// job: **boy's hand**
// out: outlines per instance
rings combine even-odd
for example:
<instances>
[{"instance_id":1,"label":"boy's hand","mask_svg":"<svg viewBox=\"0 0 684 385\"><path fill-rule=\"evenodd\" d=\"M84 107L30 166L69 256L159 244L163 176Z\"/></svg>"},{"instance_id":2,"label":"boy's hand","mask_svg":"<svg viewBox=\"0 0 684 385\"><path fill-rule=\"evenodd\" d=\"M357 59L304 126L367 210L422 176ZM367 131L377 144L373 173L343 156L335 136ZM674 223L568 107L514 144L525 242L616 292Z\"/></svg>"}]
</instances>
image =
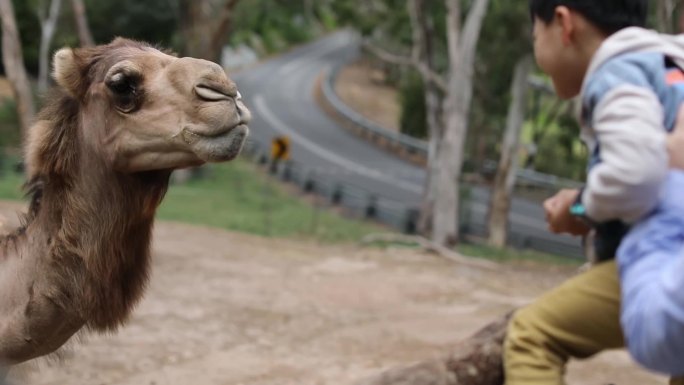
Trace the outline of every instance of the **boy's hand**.
<instances>
[{"instance_id":1,"label":"boy's hand","mask_svg":"<svg viewBox=\"0 0 684 385\"><path fill-rule=\"evenodd\" d=\"M677 121L673 133L670 134L667 139L667 146L670 159L670 166L673 168L684 169L684 106L680 108Z\"/></svg>"},{"instance_id":2,"label":"boy's hand","mask_svg":"<svg viewBox=\"0 0 684 385\"><path fill-rule=\"evenodd\" d=\"M576 201L579 194L579 190L573 190L565 189L560 191L553 197L546 200L543 205L546 213L546 219L549 225L549 230L554 233L567 233L576 236L585 236L590 230L589 226L584 222L570 213L570 208Z\"/></svg>"}]
</instances>

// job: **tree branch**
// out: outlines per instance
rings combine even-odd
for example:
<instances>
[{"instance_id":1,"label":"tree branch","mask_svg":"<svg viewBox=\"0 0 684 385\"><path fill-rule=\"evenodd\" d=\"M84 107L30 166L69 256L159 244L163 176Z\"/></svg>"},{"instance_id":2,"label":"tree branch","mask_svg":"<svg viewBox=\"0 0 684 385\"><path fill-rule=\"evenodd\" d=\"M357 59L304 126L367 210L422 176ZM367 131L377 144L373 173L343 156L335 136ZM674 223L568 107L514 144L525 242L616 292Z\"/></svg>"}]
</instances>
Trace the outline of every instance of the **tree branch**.
<instances>
[{"instance_id":1,"label":"tree branch","mask_svg":"<svg viewBox=\"0 0 684 385\"><path fill-rule=\"evenodd\" d=\"M360 242L365 245L379 242L386 243L415 243L427 252L436 254L448 260L461 264L465 266L478 268L493 271L500 270L500 265L496 263L484 260L480 260L466 257L448 248L435 243L421 236L416 236L387 233L381 234L370 234L364 237Z\"/></svg>"},{"instance_id":2,"label":"tree branch","mask_svg":"<svg viewBox=\"0 0 684 385\"><path fill-rule=\"evenodd\" d=\"M234 13L234 8L240 0L227 0L224 4L221 10L217 25L212 36L210 48L211 52L208 54L215 55L219 55L216 59L220 60L221 50L227 35L231 27Z\"/></svg>"},{"instance_id":3,"label":"tree branch","mask_svg":"<svg viewBox=\"0 0 684 385\"><path fill-rule=\"evenodd\" d=\"M365 49L381 60L392 64L411 67L418 71L425 79L433 84L443 92L447 92L447 82L442 76L429 69L426 65L406 56L396 54L388 51L373 44L366 40L362 44Z\"/></svg>"}]
</instances>

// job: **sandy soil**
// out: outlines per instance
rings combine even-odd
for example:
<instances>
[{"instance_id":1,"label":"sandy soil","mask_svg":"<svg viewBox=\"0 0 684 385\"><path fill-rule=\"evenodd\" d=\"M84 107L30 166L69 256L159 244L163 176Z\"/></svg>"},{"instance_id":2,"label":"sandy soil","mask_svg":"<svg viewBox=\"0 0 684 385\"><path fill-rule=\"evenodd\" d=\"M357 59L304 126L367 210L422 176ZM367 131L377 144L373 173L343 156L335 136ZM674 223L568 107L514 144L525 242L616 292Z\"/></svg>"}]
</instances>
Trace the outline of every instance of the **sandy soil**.
<instances>
[{"instance_id":1,"label":"sandy soil","mask_svg":"<svg viewBox=\"0 0 684 385\"><path fill-rule=\"evenodd\" d=\"M399 131L401 111L397 90L382 83L383 73L372 67L365 61L359 61L343 68L338 77L335 87L338 94L343 101L356 112L388 129Z\"/></svg>"},{"instance_id":2,"label":"sandy soil","mask_svg":"<svg viewBox=\"0 0 684 385\"><path fill-rule=\"evenodd\" d=\"M90 337L73 345L61 362L43 362L25 367L13 373L13 383L21 385L227 385L351 385L356 381L386 368L438 355L497 316L528 301L572 274L572 269L532 264L503 265L496 271L484 271L451 263L432 256L405 249L363 249L352 246L325 246L296 241L266 239L219 230L172 223L158 223L155 233L153 277L147 294L128 325L115 335ZM573 363L570 369L571 384L653 385L666 383L636 368L624 352L612 352L587 362ZM0 222L13 222L17 204L0 203Z\"/></svg>"}]
</instances>

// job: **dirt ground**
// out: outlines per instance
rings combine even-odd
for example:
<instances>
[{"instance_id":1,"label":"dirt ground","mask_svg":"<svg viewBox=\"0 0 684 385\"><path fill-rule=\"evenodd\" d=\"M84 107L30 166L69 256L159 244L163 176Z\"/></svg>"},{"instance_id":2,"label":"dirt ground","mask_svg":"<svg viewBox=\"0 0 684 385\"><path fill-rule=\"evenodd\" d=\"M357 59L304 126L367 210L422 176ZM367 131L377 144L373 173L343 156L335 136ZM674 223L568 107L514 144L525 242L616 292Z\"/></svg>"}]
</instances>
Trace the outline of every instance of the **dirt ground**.
<instances>
[{"instance_id":1,"label":"dirt ground","mask_svg":"<svg viewBox=\"0 0 684 385\"><path fill-rule=\"evenodd\" d=\"M323 246L307 242L268 239L176 223L158 223L155 232L153 274L148 292L128 325L115 335L90 337L73 344L61 362L43 362L15 370L12 384L21 385L327 385L352 385L358 380L387 368L438 355L494 318L528 301L572 274L573 269L533 264L505 264L495 271L487 271L455 264L433 256L405 249L366 249L353 246ZM624 352L611 352L587 362L573 363L570 369L570 384L654 385L666 382L636 368ZM19 205L0 202L0 222L15 222L14 215Z\"/></svg>"},{"instance_id":2,"label":"dirt ground","mask_svg":"<svg viewBox=\"0 0 684 385\"><path fill-rule=\"evenodd\" d=\"M390 130L399 131L401 111L397 90L383 83L384 76L382 72L372 67L368 62L361 60L344 67L338 76L335 88L342 101L358 113Z\"/></svg>"}]
</instances>

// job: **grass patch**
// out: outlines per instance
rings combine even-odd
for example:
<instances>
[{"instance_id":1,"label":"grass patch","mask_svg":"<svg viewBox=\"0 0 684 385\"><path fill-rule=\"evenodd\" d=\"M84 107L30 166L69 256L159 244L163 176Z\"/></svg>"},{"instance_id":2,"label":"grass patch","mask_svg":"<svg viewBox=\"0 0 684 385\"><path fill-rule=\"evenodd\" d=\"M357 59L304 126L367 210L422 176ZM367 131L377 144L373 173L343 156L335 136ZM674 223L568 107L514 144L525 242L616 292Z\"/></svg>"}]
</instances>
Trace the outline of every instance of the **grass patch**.
<instances>
[{"instance_id":1,"label":"grass patch","mask_svg":"<svg viewBox=\"0 0 684 385\"><path fill-rule=\"evenodd\" d=\"M17 160L16 158L4 156L2 148L0 148L0 199L11 200L21 200L24 198L24 194L22 190L23 183L25 182L24 176L14 170Z\"/></svg>"},{"instance_id":2,"label":"grass patch","mask_svg":"<svg viewBox=\"0 0 684 385\"><path fill-rule=\"evenodd\" d=\"M316 209L306 201L287 192L283 186L271 180L256 166L241 160L225 164L215 165L207 167L207 177L191 181L186 184L171 186L158 212L157 218L214 227L265 236L311 239L334 243L359 241L366 234L383 231L380 226L358 220L349 219L328 210ZM21 187L24 182L24 176L11 171L13 161L5 160L2 164L0 176L0 199L11 200L24 200Z\"/></svg>"},{"instance_id":3,"label":"grass patch","mask_svg":"<svg viewBox=\"0 0 684 385\"><path fill-rule=\"evenodd\" d=\"M387 232L385 228L360 220L349 219L325 209L315 209L310 203L290 193L280 184L272 180L254 165L245 161L239 160L230 163L210 166L206 177L181 185L172 185L159 209L157 217L162 220L169 220L215 227L264 236L291 238L312 239L328 243L357 242L367 234ZM457 250L464 255L501 262L522 260L563 265L579 265L584 261L526 250L522 251L510 249L501 250L478 244L464 243ZM0 165L0 199L11 200L23 200L22 185L25 178L12 170L15 159L5 159ZM417 247L412 243L392 243L376 242L369 247Z\"/></svg>"},{"instance_id":4,"label":"grass patch","mask_svg":"<svg viewBox=\"0 0 684 385\"><path fill-rule=\"evenodd\" d=\"M304 238L311 238L326 242L342 242L357 241L366 234L382 231L380 227L363 221L348 219L327 210L317 210L310 204L286 191L283 186L271 180L253 165L242 161L237 161L226 164L214 165L209 170L208 177L192 181L187 184L171 186L169 191L158 212L158 218L205 225L265 236Z\"/></svg>"},{"instance_id":5,"label":"grass patch","mask_svg":"<svg viewBox=\"0 0 684 385\"><path fill-rule=\"evenodd\" d=\"M531 250L518 250L510 248L504 249L499 249L483 245L471 243L463 243L458 246L458 250L461 254L473 257L481 258L499 262L531 261L549 264L576 266L582 265L585 261L583 260L559 256L538 252Z\"/></svg>"}]
</instances>

